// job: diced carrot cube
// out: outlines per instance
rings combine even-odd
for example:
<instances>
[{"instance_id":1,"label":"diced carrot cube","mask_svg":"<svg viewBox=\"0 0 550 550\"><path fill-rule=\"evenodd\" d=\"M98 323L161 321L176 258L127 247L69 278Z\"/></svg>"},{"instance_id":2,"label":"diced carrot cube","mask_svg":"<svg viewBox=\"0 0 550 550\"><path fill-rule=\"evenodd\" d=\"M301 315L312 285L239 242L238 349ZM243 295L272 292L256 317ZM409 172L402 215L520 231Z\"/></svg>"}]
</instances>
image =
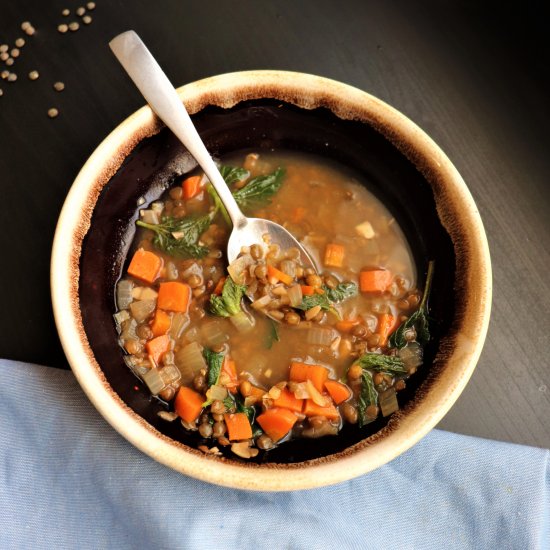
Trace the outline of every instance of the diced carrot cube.
<instances>
[{"instance_id":1,"label":"diced carrot cube","mask_svg":"<svg viewBox=\"0 0 550 550\"><path fill-rule=\"evenodd\" d=\"M294 361L291 362L289 378L290 380L298 382L305 382L306 380L310 380L314 386L319 392L323 392L325 381L328 379L329 373L328 369L320 365L308 364L301 362Z\"/></svg>"},{"instance_id":2,"label":"diced carrot cube","mask_svg":"<svg viewBox=\"0 0 550 550\"><path fill-rule=\"evenodd\" d=\"M155 363L158 364L163 354L170 350L170 339L168 335L163 335L157 337L150 340L146 343L146 350L149 356L151 356Z\"/></svg>"},{"instance_id":3,"label":"diced carrot cube","mask_svg":"<svg viewBox=\"0 0 550 550\"><path fill-rule=\"evenodd\" d=\"M304 400L296 398L292 392L285 388L283 388L279 397L273 400L274 407L281 407L289 409L296 412L301 412L303 407Z\"/></svg>"},{"instance_id":4,"label":"diced carrot cube","mask_svg":"<svg viewBox=\"0 0 550 550\"><path fill-rule=\"evenodd\" d=\"M366 293L382 293L386 291L391 284L393 278L390 271L378 269L361 271L359 276L360 290Z\"/></svg>"},{"instance_id":5,"label":"diced carrot cube","mask_svg":"<svg viewBox=\"0 0 550 550\"><path fill-rule=\"evenodd\" d=\"M257 417L257 421L263 430L275 443L288 434L298 419L295 414L288 409L282 408L270 408Z\"/></svg>"},{"instance_id":6,"label":"diced carrot cube","mask_svg":"<svg viewBox=\"0 0 550 550\"><path fill-rule=\"evenodd\" d=\"M136 278L152 284L159 277L163 264L163 259L154 253L140 248L134 254L128 268L128 274Z\"/></svg>"},{"instance_id":7,"label":"diced carrot cube","mask_svg":"<svg viewBox=\"0 0 550 550\"><path fill-rule=\"evenodd\" d=\"M184 180L182 184L184 200L188 200L198 195L202 191L201 184L202 176L192 176Z\"/></svg>"},{"instance_id":8,"label":"diced carrot cube","mask_svg":"<svg viewBox=\"0 0 550 550\"><path fill-rule=\"evenodd\" d=\"M154 337L160 336L165 334L169 331L171 324L171 316L162 310L157 308L153 321L151 325L151 329Z\"/></svg>"},{"instance_id":9,"label":"diced carrot cube","mask_svg":"<svg viewBox=\"0 0 550 550\"><path fill-rule=\"evenodd\" d=\"M326 245L324 259L324 265L330 267L342 267L344 258L345 250L344 246L334 243L330 243Z\"/></svg>"},{"instance_id":10,"label":"diced carrot cube","mask_svg":"<svg viewBox=\"0 0 550 550\"><path fill-rule=\"evenodd\" d=\"M204 396L185 386L181 386L176 396L175 403L174 402L175 411L182 419L189 423L195 422L201 413L203 408Z\"/></svg>"},{"instance_id":11,"label":"diced carrot cube","mask_svg":"<svg viewBox=\"0 0 550 550\"><path fill-rule=\"evenodd\" d=\"M245 413L225 413L224 418L228 432L228 437L230 441L243 440L252 438L252 429L249 420Z\"/></svg>"},{"instance_id":12,"label":"diced carrot cube","mask_svg":"<svg viewBox=\"0 0 550 550\"><path fill-rule=\"evenodd\" d=\"M307 399L304 406L303 413L307 416L323 416L330 420L337 420L340 416L339 411L332 405L327 406L323 406L317 405L312 399Z\"/></svg>"},{"instance_id":13,"label":"diced carrot cube","mask_svg":"<svg viewBox=\"0 0 550 550\"><path fill-rule=\"evenodd\" d=\"M166 282L160 284L157 301L157 307L164 310L180 312L186 312L190 303L191 289L187 284L179 282Z\"/></svg>"}]
</instances>

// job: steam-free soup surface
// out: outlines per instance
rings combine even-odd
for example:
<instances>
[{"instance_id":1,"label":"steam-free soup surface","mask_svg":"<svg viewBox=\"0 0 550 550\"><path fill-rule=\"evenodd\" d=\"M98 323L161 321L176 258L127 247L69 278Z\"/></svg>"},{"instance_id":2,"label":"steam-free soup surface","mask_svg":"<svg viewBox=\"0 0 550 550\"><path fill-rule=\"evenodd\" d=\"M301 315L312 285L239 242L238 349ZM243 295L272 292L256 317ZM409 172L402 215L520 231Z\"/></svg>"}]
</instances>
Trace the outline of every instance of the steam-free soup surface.
<instances>
[{"instance_id":1,"label":"steam-free soup surface","mask_svg":"<svg viewBox=\"0 0 550 550\"><path fill-rule=\"evenodd\" d=\"M353 173L317 157L287 152L265 152L238 155L223 159L221 171L246 215L268 218L284 226L303 243L318 265L318 272L301 267L295 250L282 250L268 241L243 249L240 258L228 267L224 252L231 228L212 188L200 172L175 181L163 197L142 210L128 273L117 285L119 311L115 316L128 366L170 407L164 415L167 420L182 419L183 429L197 430L204 439L203 451L217 453L226 446L241 458L250 458L293 437L335 436L344 422L362 425L398 409L397 393L405 387L406 380L420 366L425 334L418 338L414 312L425 313L425 301L415 285L415 272L410 249L397 223L388 210Z\"/></svg>"}]
</instances>

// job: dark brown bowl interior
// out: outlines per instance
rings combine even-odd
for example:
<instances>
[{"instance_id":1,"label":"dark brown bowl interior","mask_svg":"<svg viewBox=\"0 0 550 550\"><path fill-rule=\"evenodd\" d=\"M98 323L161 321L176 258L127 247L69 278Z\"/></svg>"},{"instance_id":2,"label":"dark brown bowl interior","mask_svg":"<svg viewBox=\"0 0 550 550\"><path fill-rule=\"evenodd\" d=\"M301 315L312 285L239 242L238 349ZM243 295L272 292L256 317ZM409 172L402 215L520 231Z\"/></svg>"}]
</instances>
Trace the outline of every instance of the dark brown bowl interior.
<instances>
[{"instance_id":1,"label":"dark brown bowl interior","mask_svg":"<svg viewBox=\"0 0 550 550\"><path fill-rule=\"evenodd\" d=\"M451 239L438 218L430 185L419 171L398 149L376 130L364 123L341 119L325 108L305 110L280 101L262 99L242 102L230 109L208 107L192 117L209 151L216 157L242 150L283 149L311 153L335 160L360 173L371 191L382 200L399 222L413 251L421 283L429 259L436 260L436 273L430 302L434 337L426 350L424 367L407 382L407 388L400 395L401 408L417 397L419 388L428 375L441 337L447 334L455 314L454 292L455 256ZM84 240L81 253L79 295L84 327L92 350L110 385L127 405L163 434L196 448L198 434L187 434L179 422L167 423L156 415L164 406L148 395L148 391L123 362L112 315L115 311L114 286L120 275L133 237L139 198L143 196L149 202L157 198L173 183L176 173L166 169L176 157L180 158L184 148L168 130L163 129L160 133L144 140L135 148L101 192L93 213L90 230ZM258 457L261 462L291 463L309 460L340 452L384 427L388 419L380 419L362 429L346 426L338 437L292 441ZM188 159L188 171L196 165Z\"/></svg>"}]
</instances>

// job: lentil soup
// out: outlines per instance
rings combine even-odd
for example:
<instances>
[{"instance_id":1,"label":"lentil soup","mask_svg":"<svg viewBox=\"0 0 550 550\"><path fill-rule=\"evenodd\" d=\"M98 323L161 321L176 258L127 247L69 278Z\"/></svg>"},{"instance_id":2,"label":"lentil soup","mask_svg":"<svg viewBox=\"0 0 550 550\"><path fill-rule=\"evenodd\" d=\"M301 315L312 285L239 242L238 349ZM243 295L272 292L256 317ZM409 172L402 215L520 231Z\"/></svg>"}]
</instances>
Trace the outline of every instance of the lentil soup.
<instances>
[{"instance_id":1,"label":"lentil soup","mask_svg":"<svg viewBox=\"0 0 550 550\"><path fill-rule=\"evenodd\" d=\"M315 156L291 152L263 151L225 157L220 169L243 211L250 216L267 218L283 225L302 242L316 262L319 271L303 269L294 250L282 250L267 241L245 248L229 267L224 254L231 227L217 196L202 173L192 173L174 182L166 194L141 210L130 261L116 289L118 310L115 319L127 365L167 407L158 414L168 422L181 421L181 430L196 432L197 447L207 453L252 459L292 439L334 437L343 429L359 429L399 410L399 392L405 388L407 379L422 365L423 346L428 342L427 299L433 268L431 263L423 293L417 288L414 263L407 241L391 213L349 170Z\"/></svg>"}]
</instances>

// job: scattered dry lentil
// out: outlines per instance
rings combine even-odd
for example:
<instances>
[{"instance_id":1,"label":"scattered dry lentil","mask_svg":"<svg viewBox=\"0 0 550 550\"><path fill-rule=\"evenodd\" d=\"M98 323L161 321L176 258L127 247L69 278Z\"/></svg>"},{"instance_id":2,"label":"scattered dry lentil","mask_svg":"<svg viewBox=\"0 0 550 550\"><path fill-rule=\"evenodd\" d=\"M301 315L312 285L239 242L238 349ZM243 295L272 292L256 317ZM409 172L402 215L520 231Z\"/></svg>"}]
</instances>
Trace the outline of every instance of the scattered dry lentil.
<instances>
[{"instance_id":1,"label":"scattered dry lentil","mask_svg":"<svg viewBox=\"0 0 550 550\"><path fill-rule=\"evenodd\" d=\"M31 23L28 21L26 21L21 24L21 30L25 31L27 28L31 27Z\"/></svg>"},{"instance_id":2,"label":"scattered dry lentil","mask_svg":"<svg viewBox=\"0 0 550 550\"><path fill-rule=\"evenodd\" d=\"M87 10L83 7L78 7L76 10L76 15L80 16L80 17L84 15L86 11Z\"/></svg>"},{"instance_id":3,"label":"scattered dry lentil","mask_svg":"<svg viewBox=\"0 0 550 550\"><path fill-rule=\"evenodd\" d=\"M12 66L14 63L14 59L10 57L8 57L8 58L5 62L6 65L8 66Z\"/></svg>"},{"instance_id":4,"label":"scattered dry lentil","mask_svg":"<svg viewBox=\"0 0 550 550\"><path fill-rule=\"evenodd\" d=\"M3 95L3 91L0 87L0 97Z\"/></svg>"},{"instance_id":5,"label":"scattered dry lentil","mask_svg":"<svg viewBox=\"0 0 550 550\"><path fill-rule=\"evenodd\" d=\"M4 53L8 51L9 47L7 44L3 44L1 45L0 46L0 53Z\"/></svg>"},{"instance_id":6,"label":"scattered dry lentil","mask_svg":"<svg viewBox=\"0 0 550 550\"><path fill-rule=\"evenodd\" d=\"M66 33L67 32L69 27L68 26L67 24L59 24L57 28L58 32L62 33Z\"/></svg>"},{"instance_id":7,"label":"scattered dry lentil","mask_svg":"<svg viewBox=\"0 0 550 550\"><path fill-rule=\"evenodd\" d=\"M83 23L87 25L91 23L92 21L92 17L88 15L85 15L82 19Z\"/></svg>"},{"instance_id":8,"label":"scattered dry lentil","mask_svg":"<svg viewBox=\"0 0 550 550\"><path fill-rule=\"evenodd\" d=\"M31 36L34 35L35 31L35 28L31 26L28 26L24 31L27 35Z\"/></svg>"},{"instance_id":9,"label":"scattered dry lentil","mask_svg":"<svg viewBox=\"0 0 550 550\"><path fill-rule=\"evenodd\" d=\"M78 30L80 26L79 23L75 22L70 22L68 26L70 31L74 32Z\"/></svg>"},{"instance_id":10,"label":"scattered dry lentil","mask_svg":"<svg viewBox=\"0 0 550 550\"><path fill-rule=\"evenodd\" d=\"M19 57L20 54L20 50L17 48L13 48L10 53L13 58L15 58Z\"/></svg>"},{"instance_id":11,"label":"scattered dry lentil","mask_svg":"<svg viewBox=\"0 0 550 550\"><path fill-rule=\"evenodd\" d=\"M88 10L92 10L95 9L96 5L95 2L88 2L86 5L86 6Z\"/></svg>"},{"instance_id":12,"label":"scattered dry lentil","mask_svg":"<svg viewBox=\"0 0 550 550\"><path fill-rule=\"evenodd\" d=\"M19 48L23 47L25 44L25 40L22 38L17 38L15 41L15 45Z\"/></svg>"},{"instance_id":13,"label":"scattered dry lentil","mask_svg":"<svg viewBox=\"0 0 550 550\"><path fill-rule=\"evenodd\" d=\"M64 90L65 88L65 86L63 82L55 82L53 86L56 91L60 92Z\"/></svg>"},{"instance_id":14,"label":"scattered dry lentil","mask_svg":"<svg viewBox=\"0 0 550 550\"><path fill-rule=\"evenodd\" d=\"M3 70L0 74L0 75L2 79L6 79L9 75L10 74L9 71L5 70Z\"/></svg>"},{"instance_id":15,"label":"scattered dry lentil","mask_svg":"<svg viewBox=\"0 0 550 550\"><path fill-rule=\"evenodd\" d=\"M70 10L68 9L63 9L61 13L62 15L62 16L66 17L70 15Z\"/></svg>"},{"instance_id":16,"label":"scattered dry lentil","mask_svg":"<svg viewBox=\"0 0 550 550\"><path fill-rule=\"evenodd\" d=\"M39 74L38 71L34 70L30 72L29 75L28 74L30 80L35 80L39 78Z\"/></svg>"},{"instance_id":17,"label":"scattered dry lentil","mask_svg":"<svg viewBox=\"0 0 550 550\"><path fill-rule=\"evenodd\" d=\"M0 60L2 61L6 61L9 57L9 53L5 52L1 52L3 53L0 53Z\"/></svg>"},{"instance_id":18,"label":"scattered dry lentil","mask_svg":"<svg viewBox=\"0 0 550 550\"><path fill-rule=\"evenodd\" d=\"M58 116L59 112L56 108L50 108L47 113L50 118L54 118Z\"/></svg>"},{"instance_id":19,"label":"scattered dry lentil","mask_svg":"<svg viewBox=\"0 0 550 550\"><path fill-rule=\"evenodd\" d=\"M15 82L17 79L17 75L14 73L10 73L7 78L8 82Z\"/></svg>"}]
</instances>

